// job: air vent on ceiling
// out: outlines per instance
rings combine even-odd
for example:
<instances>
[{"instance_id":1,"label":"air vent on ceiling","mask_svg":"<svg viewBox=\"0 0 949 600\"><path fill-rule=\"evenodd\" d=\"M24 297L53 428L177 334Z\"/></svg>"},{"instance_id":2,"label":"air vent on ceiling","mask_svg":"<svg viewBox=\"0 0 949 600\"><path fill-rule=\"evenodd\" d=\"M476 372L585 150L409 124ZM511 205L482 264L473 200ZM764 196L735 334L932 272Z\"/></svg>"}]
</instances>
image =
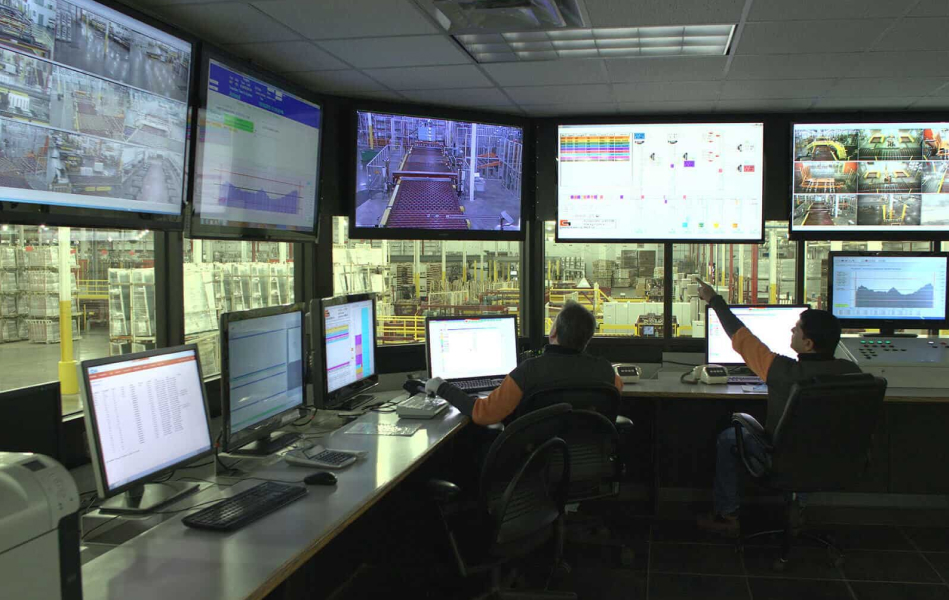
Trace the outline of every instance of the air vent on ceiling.
<instances>
[{"instance_id":1,"label":"air vent on ceiling","mask_svg":"<svg viewBox=\"0 0 949 600\"><path fill-rule=\"evenodd\" d=\"M451 34L464 33L545 30L585 26L576 0L432 0L430 6L434 9L436 18ZM424 0L419 4L425 4Z\"/></svg>"}]
</instances>

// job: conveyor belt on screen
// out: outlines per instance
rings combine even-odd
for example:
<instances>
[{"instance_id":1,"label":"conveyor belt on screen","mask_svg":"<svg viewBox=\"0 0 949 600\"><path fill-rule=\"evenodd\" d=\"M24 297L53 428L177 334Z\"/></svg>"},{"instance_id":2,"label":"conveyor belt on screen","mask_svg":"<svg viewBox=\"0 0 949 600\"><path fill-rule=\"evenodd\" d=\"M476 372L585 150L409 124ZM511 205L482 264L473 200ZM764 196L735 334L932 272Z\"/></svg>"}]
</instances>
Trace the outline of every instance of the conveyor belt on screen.
<instances>
[{"instance_id":1,"label":"conveyor belt on screen","mask_svg":"<svg viewBox=\"0 0 949 600\"><path fill-rule=\"evenodd\" d=\"M468 225L463 212L460 210L458 198L450 181L426 179L402 179L386 223L388 227L439 229L467 229Z\"/></svg>"}]
</instances>

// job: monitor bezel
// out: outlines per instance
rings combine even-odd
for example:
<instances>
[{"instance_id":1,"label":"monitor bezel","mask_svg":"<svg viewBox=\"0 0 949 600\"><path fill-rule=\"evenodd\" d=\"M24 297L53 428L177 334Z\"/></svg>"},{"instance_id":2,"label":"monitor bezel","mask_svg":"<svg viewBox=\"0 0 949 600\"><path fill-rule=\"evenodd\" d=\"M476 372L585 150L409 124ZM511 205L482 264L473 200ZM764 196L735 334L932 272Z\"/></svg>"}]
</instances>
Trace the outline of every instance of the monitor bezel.
<instances>
[{"instance_id":1,"label":"monitor bezel","mask_svg":"<svg viewBox=\"0 0 949 600\"><path fill-rule=\"evenodd\" d=\"M528 120L497 113L488 113L422 105L395 105L366 101L355 101L349 111L349 140L341 149L347 166L342 172L343 180L342 185L348 187L348 192L343 192L343 196L348 198L349 204L347 212L349 224L348 236L352 239L444 240L459 241L524 241L526 237L527 222L531 220L533 213L529 213L530 206L526 199L528 189L525 184L532 180L527 178L526 169L531 163L528 153L531 124ZM358 227L356 221L356 200L358 112L369 112L423 119L448 120L486 125L513 127L521 129L523 137L521 173L522 183L520 198L520 229L516 231L486 230L443 230L407 228Z\"/></svg>"},{"instance_id":2,"label":"monitor bezel","mask_svg":"<svg viewBox=\"0 0 949 600\"><path fill-rule=\"evenodd\" d=\"M758 309L781 308L806 310L812 307L808 304L743 304L739 305L729 305L728 309L738 309L753 308ZM705 355L704 353L705 364L709 364L710 357L709 354L710 339L708 323L710 323L709 314L715 310L707 303L705 307L706 317ZM727 367L734 367L747 366L745 362L737 363L712 363Z\"/></svg>"},{"instance_id":3,"label":"monitor bezel","mask_svg":"<svg viewBox=\"0 0 949 600\"><path fill-rule=\"evenodd\" d=\"M794 166L795 162L794 149L794 131L797 126L840 124L860 127L869 124L899 125L913 122L920 123L928 122L933 125L945 125L949 129L949 121L941 121L933 119L910 120L906 119L894 120L890 118L853 120L828 118L816 118L805 121L791 120L788 125L790 164L788 198L788 235L790 240L821 241L863 241L867 240L894 241L930 241L934 239L949 239L949 231L922 229L922 225L906 227L893 227L891 231L872 231L868 230L844 231L851 228L816 231L794 227Z\"/></svg>"},{"instance_id":4,"label":"monitor bezel","mask_svg":"<svg viewBox=\"0 0 949 600\"><path fill-rule=\"evenodd\" d=\"M430 331L431 323L437 321L454 321L477 320L506 319L512 319L514 322L514 328L515 346L518 339L517 318L517 314L500 314L496 315L479 315L457 316L438 316L426 317L425 325L426 337L425 350L427 377L432 378L431 342L431 335ZM485 376L480 376L477 378L482 378Z\"/></svg>"},{"instance_id":5,"label":"monitor bezel","mask_svg":"<svg viewBox=\"0 0 949 600\"><path fill-rule=\"evenodd\" d=\"M949 287L947 287L944 310L945 317L939 320L881 319L873 319L859 318L853 319L837 316L843 329L877 329L881 330L896 329L916 329L929 330L946 328L949 324ZM946 264L947 274L947 285L949 285L949 252L924 252L876 251L832 251L828 253L827 282L827 305L829 312L833 313L833 296L834 264L836 257L853 257L910 258L919 257L942 258Z\"/></svg>"},{"instance_id":6,"label":"monitor bezel","mask_svg":"<svg viewBox=\"0 0 949 600\"><path fill-rule=\"evenodd\" d=\"M30 422L30 429L22 429L22 433L32 438L36 436L34 425L38 427L40 432L52 430L52 437L44 441L50 442L54 453L50 457L59 462L64 463L63 416L62 408L61 387L59 381L50 381L44 383L16 388L0 392L0 413L6 413L6 407L13 406L15 411L20 408L42 412L49 409L44 416L49 418L38 423ZM36 399L56 398L50 407L40 405ZM20 452L28 450L11 450L5 446L1 450ZM17 426L17 421L10 421L11 425Z\"/></svg>"},{"instance_id":7,"label":"monitor bezel","mask_svg":"<svg viewBox=\"0 0 949 600\"><path fill-rule=\"evenodd\" d=\"M611 244L640 242L647 243L696 244L712 243L761 244L765 239L765 186L768 170L768 157L765 149L768 124L764 119L748 121L736 118L732 119L713 121L706 119L693 120L679 119L674 122L661 120L604 120L600 119L580 120L559 120L554 123L557 129L556 136L557 149L554 154L557 165L556 172L558 176L556 204L556 214L554 232L555 243L607 243ZM710 236L698 238L655 237L601 238L563 238L560 233L560 222L559 143L561 126L609 126L652 125L666 126L679 125L754 125L759 123L762 128L762 144L761 148L762 160L761 213L761 236L754 238L738 238Z\"/></svg>"},{"instance_id":8,"label":"monitor bezel","mask_svg":"<svg viewBox=\"0 0 949 600\"><path fill-rule=\"evenodd\" d=\"M311 304L311 313L312 325L317 333L313 343L313 350L318 353L320 357L314 357L314 363L318 364L321 380L321 399L316 406L326 409L334 409L350 398L379 384L378 350L377 293L362 293L357 294L342 295L319 299L314 299ZM357 381L339 388L331 392L328 389L328 379L326 375L327 366L327 354L325 348L325 318L323 313L326 308L359 302L368 301L372 300L373 340L373 357L374 373ZM315 312L312 307L318 307Z\"/></svg>"},{"instance_id":9,"label":"monitor bezel","mask_svg":"<svg viewBox=\"0 0 949 600\"><path fill-rule=\"evenodd\" d=\"M320 217L322 204L325 118L327 103L325 98L288 81L277 75L262 69L258 66L210 44L202 44L200 70L197 74L196 95L194 112L190 170L192 185L185 211L187 236L192 239L241 240L276 242L316 242L319 234ZM265 227L246 227L234 225L212 225L202 222L196 210L197 179L202 154L201 143L201 116L207 111L210 60L219 62L230 68L241 72L318 106L320 122L318 130L316 176L317 185L312 230L308 232L287 230Z\"/></svg>"},{"instance_id":10,"label":"monitor bezel","mask_svg":"<svg viewBox=\"0 0 949 600\"><path fill-rule=\"evenodd\" d=\"M220 318L220 338L221 366L220 383L222 427L221 434L221 449L226 452L231 452L268 435L286 424L286 416L294 411L299 415L299 410L306 406L306 386L305 303L295 303L235 312L224 312ZM231 434L231 426L229 345L228 338L230 324L247 320L289 314L296 312L300 313L302 376L302 394L301 403Z\"/></svg>"},{"instance_id":11,"label":"monitor bezel","mask_svg":"<svg viewBox=\"0 0 949 600\"><path fill-rule=\"evenodd\" d=\"M170 347L85 361L81 363L84 414L87 437L91 447L93 469L96 477L98 496L103 499L116 496L128 490L151 482L159 476L173 472L181 467L209 456L215 452L215 446L210 427L210 417L199 352L196 343ZM89 368L168 354L180 353L191 350L194 354L197 373L204 409L206 431L209 445L208 449L179 462L148 474L113 489L109 489L98 429L94 424L97 422L94 403L90 396Z\"/></svg>"}]
</instances>

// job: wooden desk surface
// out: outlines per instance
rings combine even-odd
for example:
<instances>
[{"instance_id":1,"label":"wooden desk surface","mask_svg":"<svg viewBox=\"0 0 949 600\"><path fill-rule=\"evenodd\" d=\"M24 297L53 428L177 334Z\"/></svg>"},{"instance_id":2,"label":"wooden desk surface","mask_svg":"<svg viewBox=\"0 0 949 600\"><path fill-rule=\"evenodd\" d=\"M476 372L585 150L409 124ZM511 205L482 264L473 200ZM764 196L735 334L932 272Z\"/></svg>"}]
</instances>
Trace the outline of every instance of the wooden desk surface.
<instances>
[{"instance_id":1,"label":"wooden desk surface","mask_svg":"<svg viewBox=\"0 0 949 600\"><path fill-rule=\"evenodd\" d=\"M192 599L238 600L263 598L418 466L442 443L459 431L468 421L456 409L451 408L432 420L403 420L401 424L417 423L422 426L412 437L345 434L351 424L314 442L332 448L368 451L368 457L337 473L337 486L308 486L307 496L238 531L224 534L190 529L180 523L181 518L192 511L186 511L84 565L82 571L84 599L89 600L179 600ZM227 497L261 483L257 480L245 480L227 489L209 488L162 510L174 510L221 497ZM297 482L314 469L294 467L280 461L251 474L256 477ZM369 413L355 422L394 423L399 420L396 414ZM394 398L402 392L385 394Z\"/></svg>"}]
</instances>

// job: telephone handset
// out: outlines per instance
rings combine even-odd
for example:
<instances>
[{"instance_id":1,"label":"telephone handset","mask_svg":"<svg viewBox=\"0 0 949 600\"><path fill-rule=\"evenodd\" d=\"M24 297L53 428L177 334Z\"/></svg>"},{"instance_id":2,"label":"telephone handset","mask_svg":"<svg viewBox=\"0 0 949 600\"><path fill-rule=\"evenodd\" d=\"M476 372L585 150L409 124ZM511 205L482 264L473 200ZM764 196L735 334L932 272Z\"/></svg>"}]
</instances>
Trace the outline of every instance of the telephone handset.
<instances>
[{"instance_id":1,"label":"telephone handset","mask_svg":"<svg viewBox=\"0 0 949 600\"><path fill-rule=\"evenodd\" d=\"M727 384L728 380L728 371L722 366L714 364L698 365L690 372L684 373L680 379L682 382L694 384L700 383L712 385L723 384Z\"/></svg>"}]
</instances>

